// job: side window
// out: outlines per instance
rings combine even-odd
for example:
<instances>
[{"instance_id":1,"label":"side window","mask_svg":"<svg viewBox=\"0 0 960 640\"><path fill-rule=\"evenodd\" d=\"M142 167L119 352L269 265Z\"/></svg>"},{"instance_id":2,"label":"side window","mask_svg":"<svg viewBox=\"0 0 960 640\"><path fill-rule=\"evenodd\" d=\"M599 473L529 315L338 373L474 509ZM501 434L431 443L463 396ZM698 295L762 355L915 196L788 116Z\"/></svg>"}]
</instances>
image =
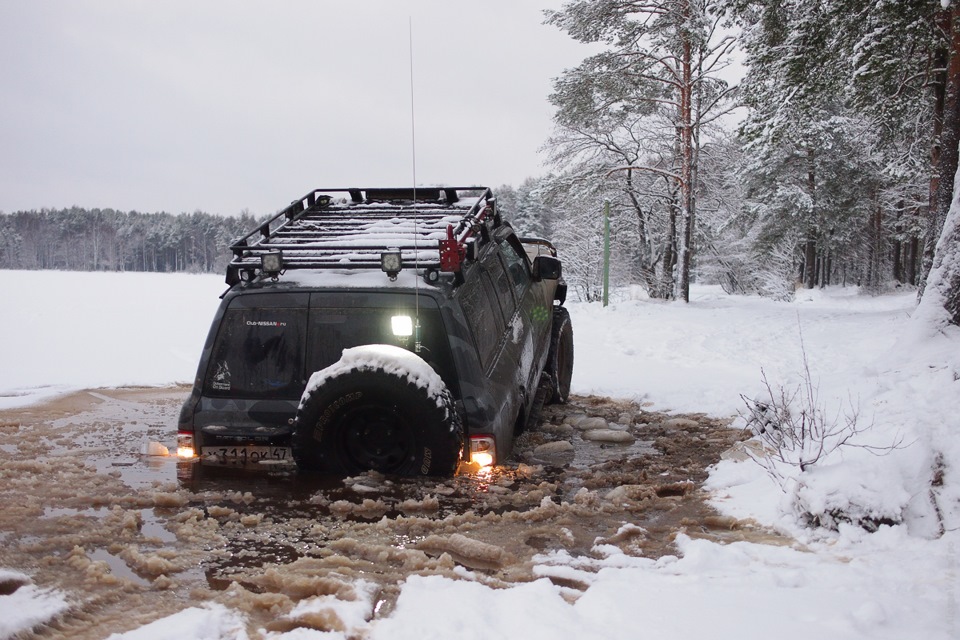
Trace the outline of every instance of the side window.
<instances>
[{"instance_id":1,"label":"side window","mask_svg":"<svg viewBox=\"0 0 960 640\"><path fill-rule=\"evenodd\" d=\"M503 264L499 258L495 258L484 265L487 269L493 282L497 300L499 301L503 314L504 321L508 324L514 313L516 305L513 292L513 286L508 276Z\"/></svg>"},{"instance_id":2,"label":"side window","mask_svg":"<svg viewBox=\"0 0 960 640\"><path fill-rule=\"evenodd\" d=\"M528 286L530 285L531 279L526 259L518 253L513 245L505 241L501 246L501 252L507 272L509 273L517 300L522 300Z\"/></svg>"},{"instance_id":3,"label":"side window","mask_svg":"<svg viewBox=\"0 0 960 640\"><path fill-rule=\"evenodd\" d=\"M462 306L475 341L482 367L486 369L490 366L496 355L496 351L503 328L503 322L493 294L493 288L485 272L477 270L476 277L459 288L457 295Z\"/></svg>"}]
</instances>

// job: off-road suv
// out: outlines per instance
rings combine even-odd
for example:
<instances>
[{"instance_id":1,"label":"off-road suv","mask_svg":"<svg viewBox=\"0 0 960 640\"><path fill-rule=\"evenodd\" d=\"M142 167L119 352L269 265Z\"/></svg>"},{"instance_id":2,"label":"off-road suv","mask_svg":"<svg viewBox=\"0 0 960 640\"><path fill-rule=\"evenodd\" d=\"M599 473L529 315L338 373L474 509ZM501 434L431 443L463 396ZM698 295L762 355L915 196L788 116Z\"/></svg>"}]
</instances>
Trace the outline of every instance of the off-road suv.
<instances>
[{"instance_id":1,"label":"off-road suv","mask_svg":"<svg viewBox=\"0 0 960 640\"><path fill-rule=\"evenodd\" d=\"M555 248L547 240L519 238L500 214L490 189L441 187L409 189L321 189L310 192L236 242L227 272L228 285L204 347L192 393L180 412L178 444L180 455L220 464L294 461L302 469L345 475L369 469L400 475L447 475L465 460L490 465L509 456L515 436L535 419L543 402L565 402L569 390L573 360L572 329L563 303L566 292Z\"/></svg>"}]
</instances>

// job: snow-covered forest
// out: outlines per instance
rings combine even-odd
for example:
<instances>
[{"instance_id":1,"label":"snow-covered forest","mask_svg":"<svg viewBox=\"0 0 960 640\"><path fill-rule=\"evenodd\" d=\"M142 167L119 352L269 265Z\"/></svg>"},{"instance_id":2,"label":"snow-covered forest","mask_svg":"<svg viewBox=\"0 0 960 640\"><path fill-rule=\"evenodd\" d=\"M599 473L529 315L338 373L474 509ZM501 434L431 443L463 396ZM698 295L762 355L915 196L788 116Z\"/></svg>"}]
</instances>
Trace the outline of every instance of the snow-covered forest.
<instances>
[{"instance_id":1,"label":"snow-covered forest","mask_svg":"<svg viewBox=\"0 0 960 640\"><path fill-rule=\"evenodd\" d=\"M874 293L891 284L924 286L951 202L960 128L960 9L938 0L794 2L775 0L605 0L571 2L547 20L576 39L603 48L554 81L555 133L546 145L554 173L499 190L523 232L553 236L570 258L568 273L581 300L599 299L603 200L611 203L613 283L641 285L653 298L687 299L690 279L722 285L726 291L788 299L797 286L859 285ZM958 296L957 277L952 277L947 298ZM943 261L956 239L943 245Z\"/></svg>"},{"instance_id":2,"label":"snow-covered forest","mask_svg":"<svg viewBox=\"0 0 960 640\"><path fill-rule=\"evenodd\" d=\"M0 215L0 269L50 269L84 271L210 272L223 270L230 258L228 249L232 241L255 226L254 216L246 211L236 217L217 216L198 211L188 214L123 212L110 209L88 209L73 207L68 209L19 211L8 215Z\"/></svg>"}]
</instances>

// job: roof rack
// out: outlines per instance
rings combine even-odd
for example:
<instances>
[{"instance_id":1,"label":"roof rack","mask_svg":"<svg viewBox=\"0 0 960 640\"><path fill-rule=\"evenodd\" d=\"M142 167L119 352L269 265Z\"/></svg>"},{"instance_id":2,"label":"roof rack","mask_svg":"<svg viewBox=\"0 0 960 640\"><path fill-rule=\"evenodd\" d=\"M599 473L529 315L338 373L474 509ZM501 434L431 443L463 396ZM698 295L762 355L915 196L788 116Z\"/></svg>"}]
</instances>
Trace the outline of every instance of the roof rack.
<instances>
[{"instance_id":1,"label":"roof rack","mask_svg":"<svg viewBox=\"0 0 960 640\"><path fill-rule=\"evenodd\" d=\"M291 269L386 269L382 260L385 253L399 253L402 264L415 265L425 272L448 272L458 274L477 238L483 241L489 238L489 231L502 223L491 189L484 187L418 187L414 188L316 189L297 200L238 240L230 248L234 255L227 267L226 282L231 286L241 281L251 281L260 274L275 278L282 272Z\"/></svg>"}]
</instances>

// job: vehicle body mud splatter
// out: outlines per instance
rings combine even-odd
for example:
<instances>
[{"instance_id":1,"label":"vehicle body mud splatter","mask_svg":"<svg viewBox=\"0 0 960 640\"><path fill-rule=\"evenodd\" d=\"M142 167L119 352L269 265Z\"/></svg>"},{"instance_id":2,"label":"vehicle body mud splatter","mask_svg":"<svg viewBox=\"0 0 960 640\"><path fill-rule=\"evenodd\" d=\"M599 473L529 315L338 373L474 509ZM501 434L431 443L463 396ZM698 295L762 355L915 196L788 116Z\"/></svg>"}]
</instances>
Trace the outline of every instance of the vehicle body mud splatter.
<instances>
[{"instance_id":1,"label":"vehicle body mud splatter","mask_svg":"<svg viewBox=\"0 0 960 640\"><path fill-rule=\"evenodd\" d=\"M251 629L339 628L336 613L297 615L297 603L328 595L366 607L366 619L389 616L406 576L436 574L498 587L548 577L563 588L565 596L573 602L588 584L565 571L545 571L542 558L555 552L584 557L595 556L597 545L613 545L631 555L655 558L673 552L672 541L678 532L721 540L750 536L752 525L718 516L704 501L700 488L710 465L743 436L724 421L697 415L681 416L650 412L632 402L574 396L568 404L545 407L540 426L519 436L513 458L506 465L485 471L466 469L453 478L425 479L397 478L368 473L346 479L300 474L293 468L276 465L255 471L178 462L172 457L140 455L151 441L174 447L177 414L187 387L83 391L40 406L0 413L0 567L27 573L38 586L57 588L68 595L70 610L34 632L34 637L100 638L136 627L194 604L216 601L247 614Z\"/></svg>"}]
</instances>

